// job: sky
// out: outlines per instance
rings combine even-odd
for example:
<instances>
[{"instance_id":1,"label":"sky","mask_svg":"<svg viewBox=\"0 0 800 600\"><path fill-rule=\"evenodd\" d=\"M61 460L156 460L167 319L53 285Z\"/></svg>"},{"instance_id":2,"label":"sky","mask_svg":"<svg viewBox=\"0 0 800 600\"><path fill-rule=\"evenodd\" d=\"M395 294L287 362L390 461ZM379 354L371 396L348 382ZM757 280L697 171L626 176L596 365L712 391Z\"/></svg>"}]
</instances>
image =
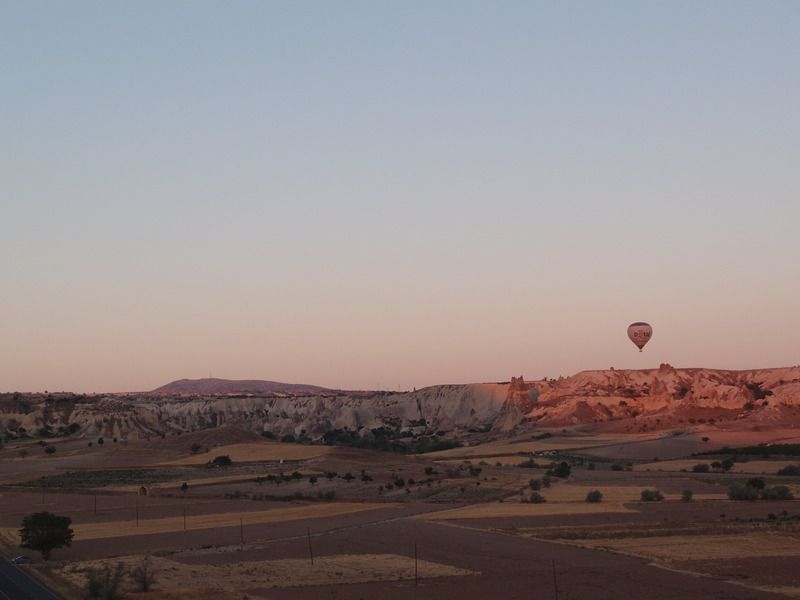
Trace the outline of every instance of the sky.
<instances>
[{"instance_id":1,"label":"sky","mask_svg":"<svg viewBox=\"0 0 800 600\"><path fill-rule=\"evenodd\" d=\"M138 391L184 377L260 378L352 389L403 389L435 384L555 377L586 369L673 366L741 369L800 364L800 2L452 2L16 1L0 3L0 391ZM625 335L629 322L651 322L654 337L641 355Z\"/></svg>"}]
</instances>

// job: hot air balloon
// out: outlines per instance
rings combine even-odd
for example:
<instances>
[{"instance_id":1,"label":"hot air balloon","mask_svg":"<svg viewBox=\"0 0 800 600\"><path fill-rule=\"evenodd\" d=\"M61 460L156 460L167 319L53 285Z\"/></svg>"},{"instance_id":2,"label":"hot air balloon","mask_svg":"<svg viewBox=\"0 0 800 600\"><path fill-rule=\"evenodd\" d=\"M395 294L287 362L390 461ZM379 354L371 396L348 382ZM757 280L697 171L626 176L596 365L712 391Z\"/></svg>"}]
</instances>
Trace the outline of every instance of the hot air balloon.
<instances>
[{"instance_id":1,"label":"hot air balloon","mask_svg":"<svg viewBox=\"0 0 800 600\"><path fill-rule=\"evenodd\" d=\"M638 348L641 353L642 349L652 337L652 328L648 323L642 322L635 322L628 326L627 332L629 338Z\"/></svg>"}]
</instances>

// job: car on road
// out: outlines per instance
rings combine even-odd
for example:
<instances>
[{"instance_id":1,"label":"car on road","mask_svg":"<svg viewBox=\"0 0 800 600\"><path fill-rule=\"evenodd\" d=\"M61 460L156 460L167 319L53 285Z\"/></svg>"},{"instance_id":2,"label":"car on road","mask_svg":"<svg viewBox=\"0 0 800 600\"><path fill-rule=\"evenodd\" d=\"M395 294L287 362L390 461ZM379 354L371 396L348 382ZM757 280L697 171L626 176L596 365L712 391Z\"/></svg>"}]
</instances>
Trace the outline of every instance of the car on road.
<instances>
[{"instance_id":1,"label":"car on road","mask_svg":"<svg viewBox=\"0 0 800 600\"><path fill-rule=\"evenodd\" d=\"M17 565L30 563L32 559L28 556L24 555L20 555L12 559L12 563Z\"/></svg>"}]
</instances>

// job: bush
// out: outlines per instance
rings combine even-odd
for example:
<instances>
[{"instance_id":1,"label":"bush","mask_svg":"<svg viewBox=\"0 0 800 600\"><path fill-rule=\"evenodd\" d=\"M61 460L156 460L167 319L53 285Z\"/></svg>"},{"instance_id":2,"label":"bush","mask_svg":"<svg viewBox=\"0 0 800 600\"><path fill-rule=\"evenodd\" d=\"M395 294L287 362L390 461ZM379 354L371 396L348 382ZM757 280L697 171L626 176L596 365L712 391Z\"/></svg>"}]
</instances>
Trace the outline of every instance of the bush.
<instances>
[{"instance_id":1,"label":"bush","mask_svg":"<svg viewBox=\"0 0 800 600\"><path fill-rule=\"evenodd\" d=\"M107 563L101 570L87 569L87 597L92 599L107 600L115 600L122 598L121 585L124 572L124 566L120 561L113 570Z\"/></svg>"},{"instance_id":2,"label":"bush","mask_svg":"<svg viewBox=\"0 0 800 600\"><path fill-rule=\"evenodd\" d=\"M789 500L795 499L790 489L790 488L782 485L763 489L761 496L763 499L772 501Z\"/></svg>"},{"instance_id":3,"label":"bush","mask_svg":"<svg viewBox=\"0 0 800 600\"><path fill-rule=\"evenodd\" d=\"M587 493L586 502L593 503L597 503L602 501L603 495L601 491L597 490L593 490Z\"/></svg>"},{"instance_id":4,"label":"bush","mask_svg":"<svg viewBox=\"0 0 800 600\"><path fill-rule=\"evenodd\" d=\"M533 492L532 492L529 498L529 502L532 503L544 503L546 502L546 498L537 492L535 491Z\"/></svg>"},{"instance_id":5,"label":"bush","mask_svg":"<svg viewBox=\"0 0 800 600\"><path fill-rule=\"evenodd\" d=\"M739 501L753 501L757 500L759 495L757 489L741 483L734 483L729 487L728 496L730 500Z\"/></svg>"},{"instance_id":6,"label":"bush","mask_svg":"<svg viewBox=\"0 0 800 600\"><path fill-rule=\"evenodd\" d=\"M537 491L541 489L542 485L541 481L538 479L532 479L530 480L529 481L529 486L531 490Z\"/></svg>"},{"instance_id":7,"label":"bush","mask_svg":"<svg viewBox=\"0 0 800 600\"><path fill-rule=\"evenodd\" d=\"M624 470L624 466L620 464L614 463L616 464L612 464L611 469L614 471L622 471Z\"/></svg>"},{"instance_id":8,"label":"bush","mask_svg":"<svg viewBox=\"0 0 800 600\"><path fill-rule=\"evenodd\" d=\"M709 464L701 463L697 464L692 467L692 471L695 473L708 473L710 470Z\"/></svg>"},{"instance_id":9,"label":"bush","mask_svg":"<svg viewBox=\"0 0 800 600\"><path fill-rule=\"evenodd\" d=\"M140 564L131 571L130 576L136 587L137 591L144 592L148 592L155 583L156 579L156 571L149 557L147 557L142 560Z\"/></svg>"},{"instance_id":10,"label":"bush","mask_svg":"<svg viewBox=\"0 0 800 600\"><path fill-rule=\"evenodd\" d=\"M232 463L232 461L228 455L221 455L214 458L211 462L212 465L219 466L230 466Z\"/></svg>"},{"instance_id":11,"label":"bush","mask_svg":"<svg viewBox=\"0 0 800 600\"><path fill-rule=\"evenodd\" d=\"M800 465L787 465L786 467L782 468L777 471L777 475L784 476L800 476Z\"/></svg>"},{"instance_id":12,"label":"bush","mask_svg":"<svg viewBox=\"0 0 800 600\"><path fill-rule=\"evenodd\" d=\"M45 447L45 452L49 455L51 455L55 453L56 452L56 448L54 446L50 445L49 445Z\"/></svg>"},{"instance_id":13,"label":"bush","mask_svg":"<svg viewBox=\"0 0 800 600\"><path fill-rule=\"evenodd\" d=\"M566 478L570 476L571 470L570 465L566 462L562 462L554 468L548 470L547 474L553 476L560 478Z\"/></svg>"},{"instance_id":14,"label":"bush","mask_svg":"<svg viewBox=\"0 0 800 600\"><path fill-rule=\"evenodd\" d=\"M765 481L761 478L751 478L747 481L746 485L750 487L754 488L758 490L761 490L765 488Z\"/></svg>"},{"instance_id":15,"label":"bush","mask_svg":"<svg viewBox=\"0 0 800 600\"><path fill-rule=\"evenodd\" d=\"M687 502L691 502L693 498L693 491L688 489L683 491L682 496L682 501Z\"/></svg>"},{"instance_id":16,"label":"bush","mask_svg":"<svg viewBox=\"0 0 800 600\"><path fill-rule=\"evenodd\" d=\"M658 490L645 489L641 493L641 501L646 502L663 501L664 497L662 493Z\"/></svg>"}]
</instances>

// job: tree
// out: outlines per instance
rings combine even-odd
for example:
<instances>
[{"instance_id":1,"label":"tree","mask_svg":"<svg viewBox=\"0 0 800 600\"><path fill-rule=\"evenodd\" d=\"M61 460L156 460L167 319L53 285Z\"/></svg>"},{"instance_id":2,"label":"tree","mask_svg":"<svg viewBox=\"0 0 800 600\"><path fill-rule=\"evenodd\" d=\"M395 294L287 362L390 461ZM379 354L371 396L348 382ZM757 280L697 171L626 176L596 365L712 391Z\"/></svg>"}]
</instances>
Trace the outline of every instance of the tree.
<instances>
[{"instance_id":1,"label":"tree","mask_svg":"<svg viewBox=\"0 0 800 600\"><path fill-rule=\"evenodd\" d=\"M221 455L214 458L211 462L212 465L219 466L230 466L232 463L232 461L228 455Z\"/></svg>"},{"instance_id":2,"label":"tree","mask_svg":"<svg viewBox=\"0 0 800 600\"><path fill-rule=\"evenodd\" d=\"M641 501L646 502L663 501L664 497L662 493L658 490L645 489L641 493Z\"/></svg>"},{"instance_id":3,"label":"tree","mask_svg":"<svg viewBox=\"0 0 800 600\"><path fill-rule=\"evenodd\" d=\"M760 490L764 489L766 485L764 479L760 478L751 478L747 481L746 485L755 489Z\"/></svg>"},{"instance_id":4,"label":"tree","mask_svg":"<svg viewBox=\"0 0 800 600\"><path fill-rule=\"evenodd\" d=\"M189 487L187 482L183 482L180 488L184 495L187 492L188 488Z\"/></svg>"},{"instance_id":5,"label":"tree","mask_svg":"<svg viewBox=\"0 0 800 600\"><path fill-rule=\"evenodd\" d=\"M692 501L693 495L693 491L688 489L683 491L682 496L682 501L687 502L688 502Z\"/></svg>"},{"instance_id":6,"label":"tree","mask_svg":"<svg viewBox=\"0 0 800 600\"><path fill-rule=\"evenodd\" d=\"M729 487L728 496L730 500L741 501L754 501L758 499L758 491L756 488L740 483L734 483Z\"/></svg>"},{"instance_id":7,"label":"tree","mask_svg":"<svg viewBox=\"0 0 800 600\"><path fill-rule=\"evenodd\" d=\"M45 452L49 455L51 455L55 453L56 452L56 448L54 446L50 445L49 445L45 447Z\"/></svg>"},{"instance_id":8,"label":"tree","mask_svg":"<svg viewBox=\"0 0 800 600\"><path fill-rule=\"evenodd\" d=\"M53 549L64 547L69 547L74 536L69 517L59 516L46 511L29 514L23 520L19 533L21 541L20 547L27 548L40 552L44 560L48 560Z\"/></svg>"},{"instance_id":9,"label":"tree","mask_svg":"<svg viewBox=\"0 0 800 600\"><path fill-rule=\"evenodd\" d=\"M150 557L146 557L131 571L130 576L136 586L136 589L141 592L148 592L154 584L156 580L156 570L151 561Z\"/></svg>"},{"instance_id":10,"label":"tree","mask_svg":"<svg viewBox=\"0 0 800 600\"><path fill-rule=\"evenodd\" d=\"M102 445L104 444L104 440L101 436L97 441L98 445Z\"/></svg>"},{"instance_id":11,"label":"tree","mask_svg":"<svg viewBox=\"0 0 800 600\"><path fill-rule=\"evenodd\" d=\"M593 503L598 503L602 501L603 495L601 491L597 490L593 490L587 493L586 502Z\"/></svg>"},{"instance_id":12,"label":"tree","mask_svg":"<svg viewBox=\"0 0 800 600\"><path fill-rule=\"evenodd\" d=\"M566 478L570 476L571 470L570 465L566 462L561 462L558 466L548 471L548 474L560 478Z\"/></svg>"},{"instance_id":13,"label":"tree","mask_svg":"<svg viewBox=\"0 0 800 600\"><path fill-rule=\"evenodd\" d=\"M529 502L532 503L544 503L546 502L546 498L539 493L535 491L534 490L529 498Z\"/></svg>"},{"instance_id":14,"label":"tree","mask_svg":"<svg viewBox=\"0 0 800 600\"><path fill-rule=\"evenodd\" d=\"M735 463L734 462L731 458L727 458L721 462L721 466L723 470L727 472L728 471L732 468Z\"/></svg>"},{"instance_id":15,"label":"tree","mask_svg":"<svg viewBox=\"0 0 800 600\"><path fill-rule=\"evenodd\" d=\"M766 488L762 490L762 498L766 500L793 500L794 497L790 489L786 486L781 485L770 488Z\"/></svg>"},{"instance_id":16,"label":"tree","mask_svg":"<svg viewBox=\"0 0 800 600\"><path fill-rule=\"evenodd\" d=\"M708 473L710 469L709 465L704 463L700 463L693 466L692 471L696 473Z\"/></svg>"}]
</instances>

